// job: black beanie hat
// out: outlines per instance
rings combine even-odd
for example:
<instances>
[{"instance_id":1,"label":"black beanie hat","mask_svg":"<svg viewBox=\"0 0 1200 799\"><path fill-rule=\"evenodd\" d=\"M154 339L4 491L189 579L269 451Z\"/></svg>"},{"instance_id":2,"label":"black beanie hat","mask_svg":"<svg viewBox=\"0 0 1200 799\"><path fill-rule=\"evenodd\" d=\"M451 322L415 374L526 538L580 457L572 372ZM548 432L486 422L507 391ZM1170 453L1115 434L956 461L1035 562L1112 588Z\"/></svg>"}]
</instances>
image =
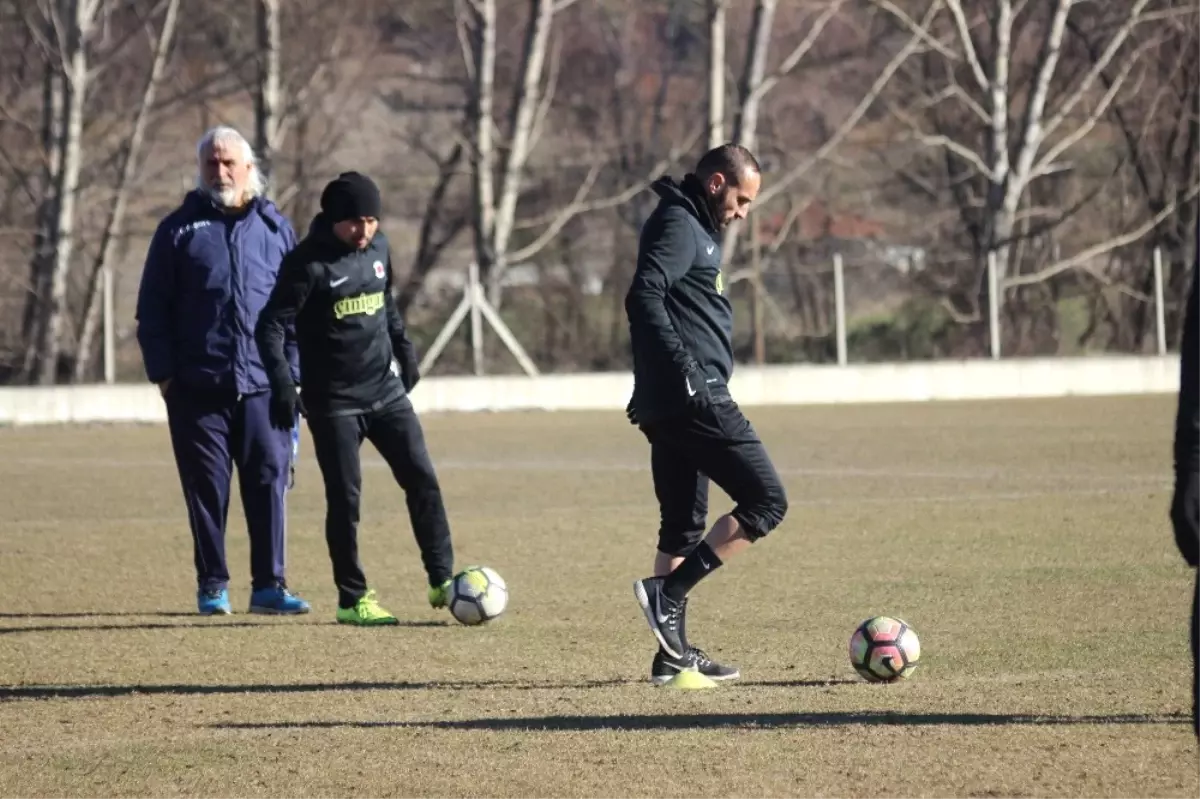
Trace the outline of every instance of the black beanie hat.
<instances>
[{"instance_id":1,"label":"black beanie hat","mask_svg":"<svg viewBox=\"0 0 1200 799\"><path fill-rule=\"evenodd\" d=\"M377 186L370 178L358 172L351 171L342 173L325 187L320 198L321 210L331 224L350 219L369 217L378 219L381 215L381 196Z\"/></svg>"}]
</instances>

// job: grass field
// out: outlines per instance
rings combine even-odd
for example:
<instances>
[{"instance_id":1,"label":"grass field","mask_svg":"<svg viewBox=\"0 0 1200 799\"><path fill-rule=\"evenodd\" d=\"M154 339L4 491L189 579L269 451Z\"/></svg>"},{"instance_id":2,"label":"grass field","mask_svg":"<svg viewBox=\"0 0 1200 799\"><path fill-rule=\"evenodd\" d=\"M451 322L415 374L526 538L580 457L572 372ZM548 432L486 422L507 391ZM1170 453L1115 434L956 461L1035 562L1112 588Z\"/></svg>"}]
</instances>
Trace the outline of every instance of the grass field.
<instances>
[{"instance_id":1,"label":"grass field","mask_svg":"<svg viewBox=\"0 0 1200 799\"><path fill-rule=\"evenodd\" d=\"M368 449L362 548L368 576L402 626L364 630L334 625L335 599L322 531L323 495L307 438L290 507L289 579L315 610L298 620L248 616L248 544L235 499L228 544L236 615L222 620L195 617L190 541L165 429L151 426L0 430L0 794L7 796L806 796L1198 796L1197 746L1187 723L1190 669L1185 638L1192 577L1175 551L1167 518L1172 397L750 410L786 481L792 508L781 529L697 588L689 617L690 638L743 669L742 681L686 694L649 685L652 639L630 588L650 567L657 523L644 441L618 413L431 416L424 421L446 494L459 562L491 564L509 581L513 597L506 617L484 628L467 628L430 609L401 494L375 454ZM847 663L846 642L858 621L877 613L902 615L922 636L922 665L909 682L884 686L862 683ZM714 511L727 505L714 489Z\"/></svg>"}]
</instances>

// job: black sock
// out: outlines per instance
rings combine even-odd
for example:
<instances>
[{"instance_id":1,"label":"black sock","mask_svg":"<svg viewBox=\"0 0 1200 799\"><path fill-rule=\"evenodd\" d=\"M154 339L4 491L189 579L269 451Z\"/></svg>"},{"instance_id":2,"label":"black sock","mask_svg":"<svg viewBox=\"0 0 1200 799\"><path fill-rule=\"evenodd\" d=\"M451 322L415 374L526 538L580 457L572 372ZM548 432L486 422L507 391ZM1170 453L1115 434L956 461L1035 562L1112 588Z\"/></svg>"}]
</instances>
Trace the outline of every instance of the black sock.
<instances>
[{"instance_id":1,"label":"black sock","mask_svg":"<svg viewBox=\"0 0 1200 799\"><path fill-rule=\"evenodd\" d=\"M722 565L722 562L709 545L703 541L664 579L662 590L667 597L677 602L682 601L692 589L705 577Z\"/></svg>"}]
</instances>

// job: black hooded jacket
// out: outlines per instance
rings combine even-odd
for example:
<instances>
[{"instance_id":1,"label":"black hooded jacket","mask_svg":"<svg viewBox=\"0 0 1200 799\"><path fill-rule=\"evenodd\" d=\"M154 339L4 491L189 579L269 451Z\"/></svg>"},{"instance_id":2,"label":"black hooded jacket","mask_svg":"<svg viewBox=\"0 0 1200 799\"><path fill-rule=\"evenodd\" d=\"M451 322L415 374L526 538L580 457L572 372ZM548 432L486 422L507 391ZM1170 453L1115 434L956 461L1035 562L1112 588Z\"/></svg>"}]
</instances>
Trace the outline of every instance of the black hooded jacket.
<instances>
[{"instance_id":1,"label":"black hooded jacket","mask_svg":"<svg viewBox=\"0 0 1200 799\"><path fill-rule=\"evenodd\" d=\"M392 270L389 245L386 236L379 231L364 250L353 249L336 238L329 223L318 213L304 239L284 257L274 289L259 317L255 335L272 388L276 392L292 382L283 350L284 330L293 319L299 352L302 398L308 415L342 415L372 411L404 395L418 380L416 355L391 294Z\"/></svg>"},{"instance_id":2,"label":"black hooded jacket","mask_svg":"<svg viewBox=\"0 0 1200 799\"><path fill-rule=\"evenodd\" d=\"M641 231L636 271L624 302L630 327L634 372L633 405L640 423L649 424L684 412L696 392L706 391L714 402L729 399L727 384L733 372L732 307L724 292L721 268L722 256L718 226L708 206L703 186L691 173L680 183L663 176L651 186L661 199Z\"/></svg>"},{"instance_id":3,"label":"black hooded jacket","mask_svg":"<svg viewBox=\"0 0 1200 799\"><path fill-rule=\"evenodd\" d=\"M1198 305L1198 290L1200 286L1200 255L1193 271L1184 317L1181 345L1180 380L1174 441L1174 463L1177 471L1194 475L1200 470L1200 309ZM1200 232L1198 232L1198 252L1200 252Z\"/></svg>"}]
</instances>

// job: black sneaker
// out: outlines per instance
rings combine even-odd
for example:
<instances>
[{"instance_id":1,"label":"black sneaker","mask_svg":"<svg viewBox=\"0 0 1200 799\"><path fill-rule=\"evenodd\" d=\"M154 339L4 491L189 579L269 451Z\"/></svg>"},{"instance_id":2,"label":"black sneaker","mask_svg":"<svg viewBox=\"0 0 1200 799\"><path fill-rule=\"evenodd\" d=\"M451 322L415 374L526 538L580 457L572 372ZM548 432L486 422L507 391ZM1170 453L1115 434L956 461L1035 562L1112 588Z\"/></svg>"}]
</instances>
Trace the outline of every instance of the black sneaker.
<instances>
[{"instance_id":1,"label":"black sneaker","mask_svg":"<svg viewBox=\"0 0 1200 799\"><path fill-rule=\"evenodd\" d=\"M691 654L694 658L697 670L702 674L715 681L733 680L740 677L740 671L735 667L721 664L712 660L705 651L697 647L692 647Z\"/></svg>"},{"instance_id":2,"label":"black sneaker","mask_svg":"<svg viewBox=\"0 0 1200 799\"><path fill-rule=\"evenodd\" d=\"M733 680L741 676L738 669L720 664L714 661L701 649L692 647L685 658L678 659L670 657L661 648L656 654L652 663L651 674L651 682L656 685L664 685L680 672L687 670L695 670L715 681Z\"/></svg>"},{"instance_id":3,"label":"black sneaker","mask_svg":"<svg viewBox=\"0 0 1200 799\"><path fill-rule=\"evenodd\" d=\"M634 586L635 595L659 644L668 656L678 659L683 658L690 648L681 633L684 619L685 603L674 601L662 593L663 577L652 577L635 581Z\"/></svg>"}]
</instances>

